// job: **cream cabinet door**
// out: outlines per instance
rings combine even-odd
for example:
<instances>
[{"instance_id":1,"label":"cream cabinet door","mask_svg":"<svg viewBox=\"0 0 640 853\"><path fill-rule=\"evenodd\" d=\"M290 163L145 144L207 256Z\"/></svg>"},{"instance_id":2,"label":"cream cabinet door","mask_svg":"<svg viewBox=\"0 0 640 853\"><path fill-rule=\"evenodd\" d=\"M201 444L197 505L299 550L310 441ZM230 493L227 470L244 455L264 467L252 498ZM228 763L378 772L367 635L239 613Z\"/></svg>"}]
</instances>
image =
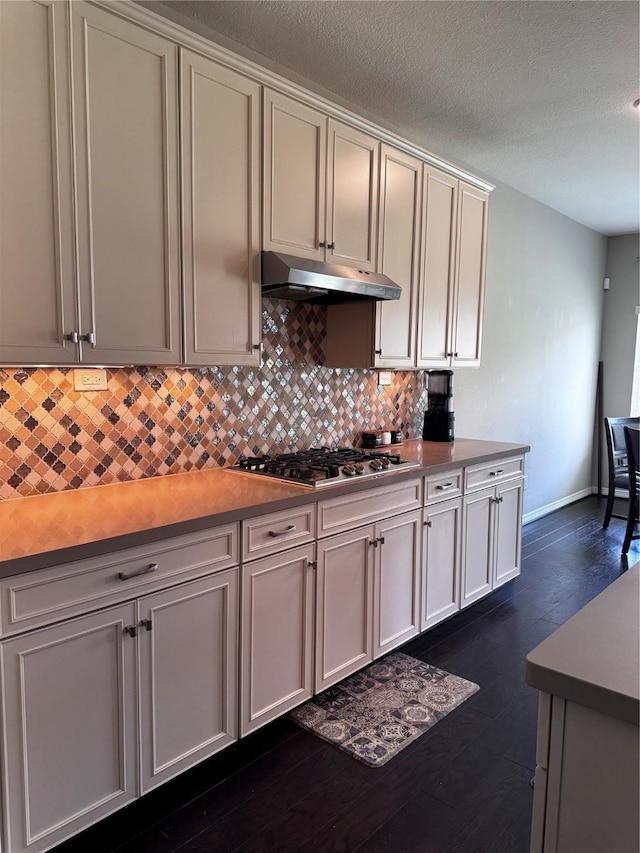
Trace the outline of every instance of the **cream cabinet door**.
<instances>
[{"instance_id":1,"label":"cream cabinet door","mask_svg":"<svg viewBox=\"0 0 640 853\"><path fill-rule=\"evenodd\" d=\"M419 634L420 568L420 544L422 515L419 510L377 523L375 527L376 556L374 578L374 617L373 658L377 658Z\"/></svg>"},{"instance_id":2,"label":"cream cabinet door","mask_svg":"<svg viewBox=\"0 0 640 853\"><path fill-rule=\"evenodd\" d=\"M241 734L246 735L311 697L313 693L313 616L315 569L313 545L307 545L245 564L242 569L241 690Z\"/></svg>"},{"instance_id":3,"label":"cream cabinet door","mask_svg":"<svg viewBox=\"0 0 640 853\"><path fill-rule=\"evenodd\" d=\"M489 197L487 193L461 181L459 185L457 240L454 330L452 340L452 366L479 366L481 357L482 332L484 301L487 230L488 204Z\"/></svg>"},{"instance_id":4,"label":"cream cabinet door","mask_svg":"<svg viewBox=\"0 0 640 853\"><path fill-rule=\"evenodd\" d=\"M420 286L417 366L423 368L449 367L452 351L453 322L455 310L455 266L458 189L459 181L448 174L424 165L424 192L422 266Z\"/></svg>"},{"instance_id":5,"label":"cream cabinet door","mask_svg":"<svg viewBox=\"0 0 640 853\"><path fill-rule=\"evenodd\" d=\"M182 133L182 178L184 242L183 255L186 341L185 360L188 365L260 365L260 323L261 295L259 275L260 232L260 85L193 52L181 51Z\"/></svg>"},{"instance_id":6,"label":"cream cabinet door","mask_svg":"<svg viewBox=\"0 0 640 853\"><path fill-rule=\"evenodd\" d=\"M378 199L380 145L379 141L360 131L330 119L328 123L327 206L327 244L326 259L339 264L353 266L363 270L376 270Z\"/></svg>"},{"instance_id":7,"label":"cream cabinet door","mask_svg":"<svg viewBox=\"0 0 640 853\"><path fill-rule=\"evenodd\" d=\"M327 118L322 114L290 98L266 89L264 99L264 150L263 249L281 252L310 259L325 260L325 227Z\"/></svg>"},{"instance_id":8,"label":"cream cabinet door","mask_svg":"<svg viewBox=\"0 0 640 853\"><path fill-rule=\"evenodd\" d=\"M429 506L424 508L422 600L421 631L425 630L457 612L460 608L460 592L462 499L458 498Z\"/></svg>"},{"instance_id":9,"label":"cream cabinet door","mask_svg":"<svg viewBox=\"0 0 640 853\"><path fill-rule=\"evenodd\" d=\"M134 633L134 604L126 604L1 643L4 726L3 768L6 848L13 853L45 851L137 797L136 640L126 629Z\"/></svg>"},{"instance_id":10,"label":"cream cabinet door","mask_svg":"<svg viewBox=\"0 0 640 853\"><path fill-rule=\"evenodd\" d=\"M375 366L403 369L415 366L415 356L420 230L420 215L422 176L422 164L418 160L387 146L382 146L380 225L379 230L378 269L403 288L400 299L376 303L376 329Z\"/></svg>"},{"instance_id":11,"label":"cream cabinet door","mask_svg":"<svg viewBox=\"0 0 640 853\"><path fill-rule=\"evenodd\" d=\"M318 541L318 558L316 604L316 644L315 693L319 692L361 668L373 659L372 639L374 544L374 528L369 526Z\"/></svg>"},{"instance_id":12,"label":"cream cabinet door","mask_svg":"<svg viewBox=\"0 0 640 853\"><path fill-rule=\"evenodd\" d=\"M102 364L180 364L180 317L178 172L177 47L168 40L79 0L71 4L77 174L77 203L82 360Z\"/></svg>"},{"instance_id":13,"label":"cream cabinet door","mask_svg":"<svg viewBox=\"0 0 640 853\"><path fill-rule=\"evenodd\" d=\"M78 329L74 253L69 32L67 3L35 0L31 2L0 2L0 362L18 365L34 363L49 364L74 362L78 356L78 346L65 337Z\"/></svg>"},{"instance_id":14,"label":"cream cabinet door","mask_svg":"<svg viewBox=\"0 0 640 853\"><path fill-rule=\"evenodd\" d=\"M495 533L495 559L493 579L493 588L499 586L520 574L521 540L522 517L523 511L523 479L514 480L496 487L497 509L497 515Z\"/></svg>"},{"instance_id":15,"label":"cream cabinet door","mask_svg":"<svg viewBox=\"0 0 640 853\"><path fill-rule=\"evenodd\" d=\"M138 603L138 622L140 653L141 779L144 793L232 743L237 737L238 570L233 569L142 598Z\"/></svg>"},{"instance_id":16,"label":"cream cabinet door","mask_svg":"<svg viewBox=\"0 0 640 853\"><path fill-rule=\"evenodd\" d=\"M466 495L463 500L462 574L461 607L466 606L487 594L492 589L494 553L494 535L493 531L494 515L493 509L496 499L494 488Z\"/></svg>"}]
</instances>

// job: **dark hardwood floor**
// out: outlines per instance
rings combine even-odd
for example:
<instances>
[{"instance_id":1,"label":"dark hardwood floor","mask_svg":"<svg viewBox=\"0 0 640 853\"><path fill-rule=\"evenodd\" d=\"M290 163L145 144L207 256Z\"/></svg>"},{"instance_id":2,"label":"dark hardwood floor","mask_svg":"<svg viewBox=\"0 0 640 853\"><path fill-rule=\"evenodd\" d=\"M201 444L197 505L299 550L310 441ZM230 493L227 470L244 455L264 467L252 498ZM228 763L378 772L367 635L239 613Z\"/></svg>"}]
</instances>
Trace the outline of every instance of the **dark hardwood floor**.
<instances>
[{"instance_id":1,"label":"dark hardwood floor","mask_svg":"<svg viewBox=\"0 0 640 853\"><path fill-rule=\"evenodd\" d=\"M61 846L54 853L174 853L294 853L455 853L528 853L536 729L537 693L523 679L525 655L640 558L640 545L634 541L627 559L620 557L625 522L615 520L603 531L604 499L587 498L524 527L522 575L474 606L402 647L402 651L479 683L481 690L383 767L371 770L283 717Z\"/></svg>"}]
</instances>

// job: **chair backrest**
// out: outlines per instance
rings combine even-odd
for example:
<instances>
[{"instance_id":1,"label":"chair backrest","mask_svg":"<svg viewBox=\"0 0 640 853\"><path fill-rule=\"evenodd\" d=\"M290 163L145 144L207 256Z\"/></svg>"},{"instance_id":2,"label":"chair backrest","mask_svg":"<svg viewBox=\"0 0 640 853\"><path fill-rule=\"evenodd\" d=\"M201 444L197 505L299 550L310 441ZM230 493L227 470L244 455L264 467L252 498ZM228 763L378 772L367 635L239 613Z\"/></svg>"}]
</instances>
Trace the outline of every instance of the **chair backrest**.
<instances>
[{"instance_id":1,"label":"chair backrest","mask_svg":"<svg viewBox=\"0 0 640 853\"><path fill-rule=\"evenodd\" d=\"M640 475L640 428L624 426L625 447L627 455L630 481L630 488L637 488Z\"/></svg>"},{"instance_id":2,"label":"chair backrest","mask_svg":"<svg viewBox=\"0 0 640 853\"><path fill-rule=\"evenodd\" d=\"M607 444L608 459L610 475L613 471L620 472L623 465L626 469L626 462L627 454L624 431L626 427L640 428L640 418L636 417L619 417L617 418L607 417L604 419L605 427L605 433Z\"/></svg>"}]
</instances>

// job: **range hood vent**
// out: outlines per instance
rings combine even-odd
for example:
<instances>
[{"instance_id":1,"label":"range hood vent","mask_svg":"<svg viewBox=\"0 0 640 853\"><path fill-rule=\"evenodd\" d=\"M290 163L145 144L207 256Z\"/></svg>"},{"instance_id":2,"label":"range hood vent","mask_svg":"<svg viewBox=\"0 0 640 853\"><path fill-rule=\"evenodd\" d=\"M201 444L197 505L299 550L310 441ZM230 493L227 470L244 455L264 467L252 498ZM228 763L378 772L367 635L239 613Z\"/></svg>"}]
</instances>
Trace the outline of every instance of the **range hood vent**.
<instances>
[{"instance_id":1,"label":"range hood vent","mask_svg":"<svg viewBox=\"0 0 640 853\"><path fill-rule=\"evenodd\" d=\"M375 301L400 299L401 287L382 274L359 270L350 267L304 259L275 252L262 252L262 295L281 299L326 304L334 304L344 302Z\"/></svg>"}]
</instances>

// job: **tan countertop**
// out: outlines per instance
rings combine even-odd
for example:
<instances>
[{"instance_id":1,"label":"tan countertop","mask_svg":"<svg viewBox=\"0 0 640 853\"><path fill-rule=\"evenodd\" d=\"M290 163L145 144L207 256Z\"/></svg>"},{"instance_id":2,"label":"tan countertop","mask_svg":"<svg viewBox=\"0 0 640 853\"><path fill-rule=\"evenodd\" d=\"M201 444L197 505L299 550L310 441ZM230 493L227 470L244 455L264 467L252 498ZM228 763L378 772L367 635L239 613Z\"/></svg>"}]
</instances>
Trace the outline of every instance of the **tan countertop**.
<instances>
[{"instance_id":1,"label":"tan countertop","mask_svg":"<svg viewBox=\"0 0 640 853\"><path fill-rule=\"evenodd\" d=\"M380 484L380 477L338 486L325 486L321 490L221 468L217 468L37 496L0 501L0 577L32 570L148 542L327 498ZM524 453L530 449L528 445L457 438L453 444L412 440L404 442L398 449L404 459L418 463L418 467L383 476L385 483Z\"/></svg>"},{"instance_id":2,"label":"tan countertop","mask_svg":"<svg viewBox=\"0 0 640 853\"><path fill-rule=\"evenodd\" d=\"M526 681L533 687L635 725L639 725L640 693L640 563L631 568L526 656Z\"/></svg>"}]
</instances>

